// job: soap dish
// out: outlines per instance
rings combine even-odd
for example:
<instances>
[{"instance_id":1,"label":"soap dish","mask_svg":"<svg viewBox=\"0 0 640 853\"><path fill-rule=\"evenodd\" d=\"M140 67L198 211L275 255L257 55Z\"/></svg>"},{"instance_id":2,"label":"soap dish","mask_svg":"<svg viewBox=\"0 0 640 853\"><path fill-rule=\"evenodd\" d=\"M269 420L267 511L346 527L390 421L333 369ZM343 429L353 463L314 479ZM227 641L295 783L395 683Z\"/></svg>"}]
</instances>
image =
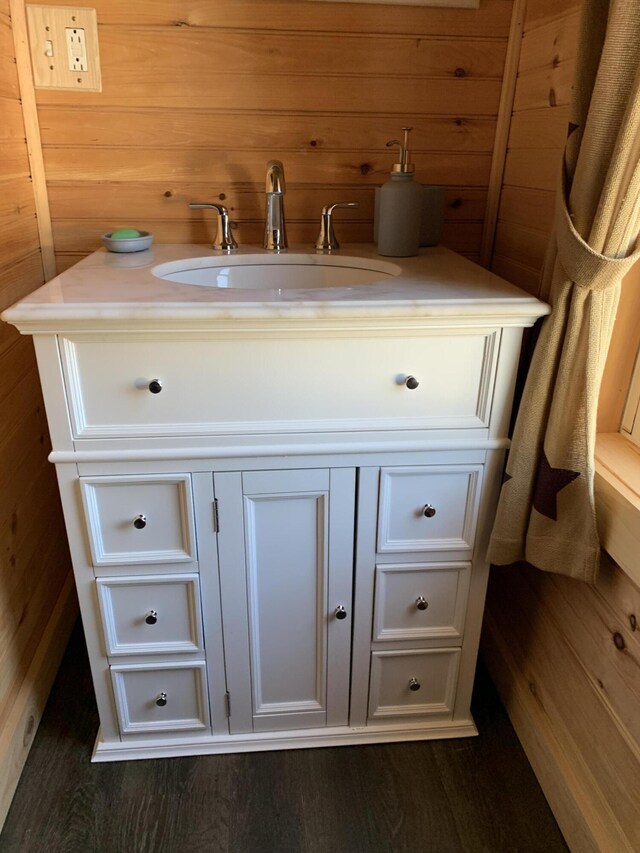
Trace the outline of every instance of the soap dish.
<instances>
[{"instance_id":1,"label":"soap dish","mask_svg":"<svg viewBox=\"0 0 640 853\"><path fill-rule=\"evenodd\" d=\"M147 249L151 246L153 239L153 235L145 231L140 231L140 236L127 238L112 238L112 232L102 235L102 242L109 252L125 253L129 253L142 251Z\"/></svg>"}]
</instances>

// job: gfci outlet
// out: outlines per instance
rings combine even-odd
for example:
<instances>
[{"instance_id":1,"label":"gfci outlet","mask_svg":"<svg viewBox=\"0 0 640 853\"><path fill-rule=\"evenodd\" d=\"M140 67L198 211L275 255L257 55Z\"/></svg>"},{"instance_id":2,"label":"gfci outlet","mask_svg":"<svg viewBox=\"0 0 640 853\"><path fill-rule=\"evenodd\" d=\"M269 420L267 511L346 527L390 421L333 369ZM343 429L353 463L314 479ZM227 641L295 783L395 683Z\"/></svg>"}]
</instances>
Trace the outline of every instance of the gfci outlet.
<instances>
[{"instance_id":1,"label":"gfci outlet","mask_svg":"<svg viewBox=\"0 0 640 853\"><path fill-rule=\"evenodd\" d=\"M99 58L96 10L87 8L26 5L31 55L35 87L40 88L69 89L95 92L102 90Z\"/></svg>"}]
</instances>

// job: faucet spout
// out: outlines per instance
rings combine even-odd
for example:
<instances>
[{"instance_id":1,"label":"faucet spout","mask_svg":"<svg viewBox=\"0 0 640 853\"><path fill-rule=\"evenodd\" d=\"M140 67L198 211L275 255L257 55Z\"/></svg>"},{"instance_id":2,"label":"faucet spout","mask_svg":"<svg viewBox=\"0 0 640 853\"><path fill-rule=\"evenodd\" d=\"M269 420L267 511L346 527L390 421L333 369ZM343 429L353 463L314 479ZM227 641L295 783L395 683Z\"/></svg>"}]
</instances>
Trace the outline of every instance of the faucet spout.
<instances>
[{"instance_id":1,"label":"faucet spout","mask_svg":"<svg viewBox=\"0 0 640 853\"><path fill-rule=\"evenodd\" d=\"M267 163L266 184L265 182L266 202L264 249L276 252L285 251L288 246L285 223L284 204L284 195L286 191L284 167L280 160L272 160Z\"/></svg>"}]
</instances>

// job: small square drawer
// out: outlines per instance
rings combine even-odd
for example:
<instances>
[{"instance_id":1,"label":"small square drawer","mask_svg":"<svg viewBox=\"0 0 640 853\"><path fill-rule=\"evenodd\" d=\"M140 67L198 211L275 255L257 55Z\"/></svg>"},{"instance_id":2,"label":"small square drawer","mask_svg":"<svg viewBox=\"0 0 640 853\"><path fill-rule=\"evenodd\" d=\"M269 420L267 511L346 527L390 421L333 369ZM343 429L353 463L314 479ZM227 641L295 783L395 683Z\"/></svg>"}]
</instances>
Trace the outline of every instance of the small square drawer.
<instances>
[{"instance_id":1,"label":"small square drawer","mask_svg":"<svg viewBox=\"0 0 640 853\"><path fill-rule=\"evenodd\" d=\"M378 549L379 553L463 550L473 550L483 465L479 464L453 464L422 467L398 467L381 469L378 523Z\"/></svg>"},{"instance_id":2,"label":"small square drawer","mask_svg":"<svg viewBox=\"0 0 640 853\"><path fill-rule=\"evenodd\" d=\"M206 682L205 667L203 663L150 664L142 666L126 665L110 667L121 734L127 734L203 730L209 728L209 714L205 688Z\"/></svg>"},{"instance_id":3,"label":"small square drawer","mask_svg":"<svg viewBox=\"0 0 640 853\"><path fill-rule=\"evenodd\" d=\"M386 718L430 716L452 717L460 654L460 649L432 649L419 651L377 652L372 653L369 704L369 718L377 720Z\"/></svg>"},{"instance_id":4,"label":"small square drawer","mask_svg":"<svg viewBox=\"0 0 640 853\"><path fill-rule=\"evenodd\" d=\"M434 563L426 564L377 565L376 570L375 597L373 641L420 640L441 640L458 641L462 638L471 568L471 563Z\"/></svg>"},{"instance_id":5,"label":"small square drawer","mask_svg":"<svg viewBox=\"0 0 640 853\"><path fill-rule=\"evenodd\" d=\"M181 563L195 561L195 543L190 477L186 475L145 475L147 476L82 477L80 484L93 562L96 567L138 564Z\"/></svg>"},{"instance_id":6,"label":"small square drawer","mask_svg":"<svg viewBox=\"0 0 640 853\"><path fill-rule=\"evenodd\" d=\"M107 654L111 656L131 654L202 653L203 649L199 583L197 575L164 575L155 578L143 577L101 578L96 581L98 596L103 623Z\"/></svg>"}]
</instances>

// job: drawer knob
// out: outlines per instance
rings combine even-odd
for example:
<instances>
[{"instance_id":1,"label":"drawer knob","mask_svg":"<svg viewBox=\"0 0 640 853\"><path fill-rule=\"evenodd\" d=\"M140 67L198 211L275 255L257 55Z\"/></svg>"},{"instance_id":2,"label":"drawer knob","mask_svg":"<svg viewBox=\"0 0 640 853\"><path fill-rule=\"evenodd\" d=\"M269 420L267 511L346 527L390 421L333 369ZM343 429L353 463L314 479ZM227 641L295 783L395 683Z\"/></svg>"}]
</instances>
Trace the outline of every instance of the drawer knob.
<instances>
[{"instance_id":1,"label":"drawer knob","mask_svg":"<svg viewBox=\"0 0 640 853\"><path fill-rule=\"evenodd\" d=\"M145 623L149 625L155 625L158 620L158 616L157 611L153 610L149 610L145 617Z\"/></svg>"},{"instance_id":2,"label":"drawer knob","mask_svg":"<svg viewBox=\"0 0 640 853\"><path fill-rule=\"evenodd\" d=\"M414 692L420 690L421 686L418 680L414 677L412 677L409 681L409 689Z\"/></svg>"},{"instance_id":3,"label":"drawer knob","mask_svg":"<svg viewBox=\"0 0 640 853\"><path fill-rule=\"evenodd\" d=\"M419 385L419 381L412 374L406 377L404 384L410 390L415 390Z\"/></svg>"},{"instance_id":4,"label":"drawer knob","mask_svg":"<svg viewBox=\"0 0 640 853\"><path fill-rule=\"evenodd\" d=\"M167 705L167 695L165 692L161 692L156 699L156 705L160 707L163 707Z\"/></svg>"},{"instance_id":5,"label":"drawer knob","mask_svg":"<svg viewBox=\"0 0 640 853\"><path fill-rule=\"evenodd\" d=\"M423 513L424 517L431 518L436 515L436 508L430 504L426 504L423 509Z\"/></svg>"},{"instance_id":6,"label":"drawer knob","mask_svg":"<svg viewBox=\"0 0 640 853\"><path fill-rule=\"evenodd\" d=\"M158 394L162 391L163 387L162 381L158 379L152 379L148 385L148 390L153 394Z\"/></svg>"},{"instance_id":7,"label":"drawer knob","mask_svg":"<svg viewBox=\"0 0 640 853\"><path fill-rule=\"evenodd\" d=\"M140 530L146 528L147 520L145 514L139 514L133 521L133 525L136 529Z\"/></svg>"},{"instance_id":8,"label":"drawer knob","mask_svg":"<svg viewBox=\"0 0 640 853\"><path fill-rule=\"evenodd\" d=\"M421 611L425 611L428 607L428 603L424 596L420 595L416 600L416 608Z\"/></svg>"},{"instance_id":9,"label":"drawer knob","mask_svg":"<svg viewBox=\"0 0 640 853\"><path fill-rule=\"evenodd\" d=\"M335 615L336 619L340 620L344 620L347 616L347 612L343 605L339 605L335 610Z\"/></svg>"}]
</instances>

